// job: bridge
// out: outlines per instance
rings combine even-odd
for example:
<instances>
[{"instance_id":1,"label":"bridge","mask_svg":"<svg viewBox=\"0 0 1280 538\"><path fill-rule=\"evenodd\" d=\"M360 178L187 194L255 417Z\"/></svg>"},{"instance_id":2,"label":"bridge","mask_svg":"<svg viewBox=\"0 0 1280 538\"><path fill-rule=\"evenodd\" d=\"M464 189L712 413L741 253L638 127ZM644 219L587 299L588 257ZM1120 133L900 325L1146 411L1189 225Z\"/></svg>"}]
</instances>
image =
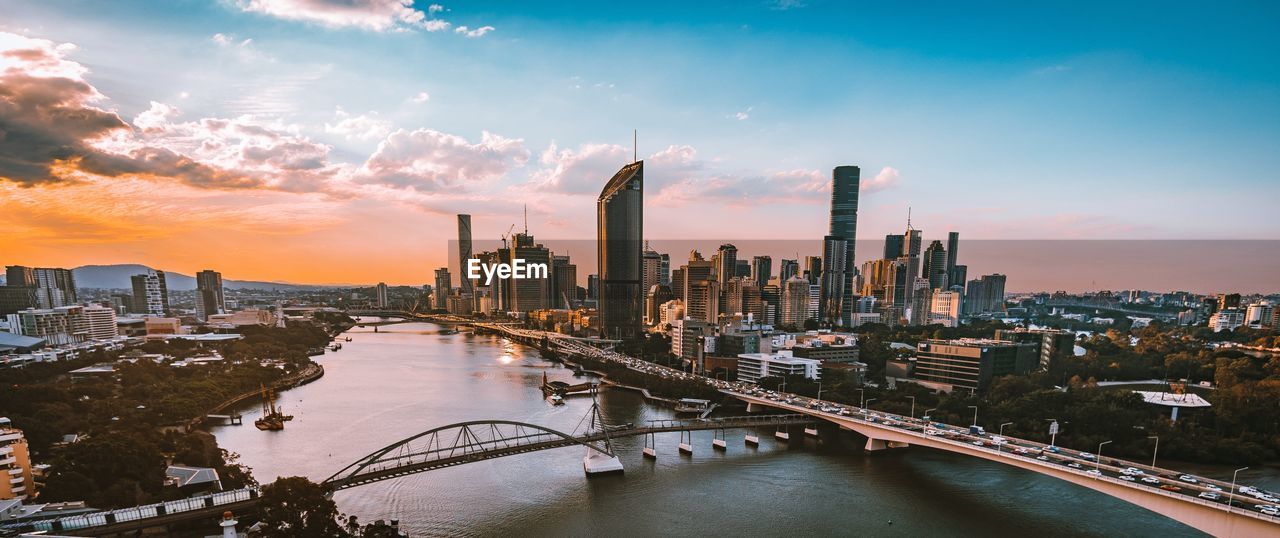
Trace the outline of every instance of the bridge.
<instances>
[{"instance_id":1,"label":"bridge","mask_svg":"<svg viewBox=\"0 0 1280 538\"><path fill-rule=\"evenodd\" d=\"M607 425L594 404L579 426L583 433L567 433L538 425L506 420L485 420L462 422L434 428L400 440L359 459L326 479L322 484L330 493L372 483L448 467L538 451L577 446L585 448L584 470L588 475L622 471L611 444L612 439L648 435L644 455L656 457L653 435L666 432L686 432L691 440L693 431L715 430L719 432L712 446L724 449L723 430L750 428L783 428L815 424L817 420L805 414L759 415L733 417L656 420L639 424ZM93 536L111 535L201 520L216 521L225 510L242 514L256 511L261 501L259 488L245 488L168 502L64 517L36 522L0 524L0 531L65 533ZM692 452L692 445L684 443L682 435L681 452Z\"/></svg>"}]
</instances>

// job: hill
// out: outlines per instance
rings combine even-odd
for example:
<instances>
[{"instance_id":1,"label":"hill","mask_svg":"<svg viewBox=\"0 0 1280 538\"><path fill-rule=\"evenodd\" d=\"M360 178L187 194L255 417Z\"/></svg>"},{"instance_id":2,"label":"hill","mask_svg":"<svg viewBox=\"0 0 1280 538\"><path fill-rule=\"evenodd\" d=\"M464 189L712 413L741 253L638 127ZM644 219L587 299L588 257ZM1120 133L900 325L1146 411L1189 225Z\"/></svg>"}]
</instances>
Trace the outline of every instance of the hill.
<instances>
[{"instance_id":1,"label":"hill","mask_svg":"<svg viewBox=\"0 0 1280 538\"><path fill-rule=\"evenodd\" d=\"M73 273L77 287L86 288L111 288L128 289L132 287L130 276L145 273L150 267L137 264L116 264L114 265L90 265L74 268ZM327 286L304 285L278 282L248 281L224 279L224 287L231 289L263 289L300 290L324 288ZM165 271L168 289L179 291L194 290L197 282L193 276Z\"/></svg>"}]
</instances>

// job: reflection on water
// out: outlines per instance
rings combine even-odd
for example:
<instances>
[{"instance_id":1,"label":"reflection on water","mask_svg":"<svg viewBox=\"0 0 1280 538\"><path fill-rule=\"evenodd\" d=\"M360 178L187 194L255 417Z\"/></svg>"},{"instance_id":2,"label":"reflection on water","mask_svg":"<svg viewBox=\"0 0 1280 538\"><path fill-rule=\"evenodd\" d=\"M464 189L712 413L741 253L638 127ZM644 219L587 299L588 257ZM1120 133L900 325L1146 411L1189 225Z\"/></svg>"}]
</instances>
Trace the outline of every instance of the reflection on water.
<instances>
[{"instance_id":1,"label":"reflection on water","mask_svg":"<svg viewBox=\"0 0 1280 538\"><path fill-rule=\"evenodd\" d=\"M1195 535L1194 530L1106 496L1002 465L919 448L871 456L857 451L860 441L848 433L828 432L822 441L795 438L789 447L774 441L769 431L760 431L761 447L746 447L740 431L729 431L727 452L711 450L712 432L696 432L693 456L677 455L678 433L657 435L658 460L642 459L643 437L619 439L614 444L626 469L625 475L585 479L581 466L582 448L564 448L463 465L353 488L335 495L341 511L367 520L397 518L412 535L488 536L507 535L876 535L925 536L970 534L1068 536L1093 535ZM568 397L564 406L551 406L539 391L544 371L550 379L578 383L570 370L542 360L537 352L491 336L441 333L435 325L415 323L352 329L342 350L319 357L327 369L323 379L280 395L296 418L281 432L261 432L250 426L220 426L213 429L223 447L240 454L262 483L280 476L303 475L319 481L369 453L424 430L467 420L502 419L532 423L571 432L590 408L590 398ZM674 414L627 391L605 390L599 399L606 415L613 424L669 418ZM250 403L242 410L249 425L259 410Z\"/></svg>"}]
</instances>

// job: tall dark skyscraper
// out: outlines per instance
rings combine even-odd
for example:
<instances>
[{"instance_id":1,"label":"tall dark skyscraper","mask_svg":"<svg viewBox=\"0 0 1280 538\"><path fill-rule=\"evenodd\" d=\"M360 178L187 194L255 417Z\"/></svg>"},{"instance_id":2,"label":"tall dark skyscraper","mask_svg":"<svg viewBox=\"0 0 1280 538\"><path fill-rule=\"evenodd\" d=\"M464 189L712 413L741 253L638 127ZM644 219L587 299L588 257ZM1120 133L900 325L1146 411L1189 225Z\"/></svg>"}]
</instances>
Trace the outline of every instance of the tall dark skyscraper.
<instances>
[{"instance_id":1,"label":"tall dark skyscraper","mask_svg":"<svg viewBox=\"0 0 1280 538\"><path fill-rule=\"evenodd\" d=\"M844 314L852 312L853 286L857 213L860 178L860 169L856 166L839 166L833 169L832 194L829 234L824 238L822 290L822 314L824 320L836 324L848 324L849 320ZM837 245L835 241L843 241L845 245ZM837 269L839 274L833 274Z\"/></svg>"},{"instance_id":2,"label":"tall dark skyscraper","mask_svg":"<svg viewBox=\"0 0 1280 538\"><path fill-rule=\"evenodd\" d=\"M946 250L946 261L947 283L948 287L958 284L962 286L965 284L965 277L957 273L957 261L959 236L958 232L949 232Z\"/></svg>"},{"instance_id":3,"label":"tall dark skyscraper","mask_svg":"<svg viewBox=\"0 0 1280 538\"><path fill-rule=\"evenodd\" d=\"M622 167L607 183L597 201L597 235L599 283L599 310L601 317L602 335L606 338L632 338L641 332L644 299L645 295L642 289L643 211L643 160Z\"/></svg>"},{"instance_id":4,"label":"tall dark skyscraper","mask_svg":"<svg viewBox=\"0 0 1280 538\"><path fill-rule=\"evenodd\" d=\"M457 214L457 220L458 228L459 268L460 288L463 295L471 295L473 292L472 288L473 282L467 277L468 273L467 267L468 261L473 255L471 216L468 214Z\"/></svg>"},{"instance_id":5,"label":"tall dark skyscraper","mask_svg":"<svg viewBox=\"0 0 1280 538\"><path fill-rule=\"evenodd\" d=\"M735 245L728 243L720 245L715 258L716 262L715 278L723 284L736 276L737 254L737 249Z\"/></svg>"},{"instance_id":6,"label":"tall dark skyscraper","mask_svg":"<svg viewBox=\"0 0 1280 538\"><path fill-rule=\"evenodd\" d=\"M212 270L204 270L196 273L196 300L197 304L196 313L197 317L202 320L207 320L210 315L225 313L225 300L223 280L220 273Z\"/></svg>"},{"instance_id":7,"label":"tall dark skyscraper","mask_svg":"<svg viewBox=\"0 0 1280 538\"><path fill-rule=\"evenodd\" d=\"M754 256L752 260L752 276L756 283L758 288L762 288L767 285L770 278L772 278L772 258L769 256Z\"/></svg>"},{"instance_id":8,"label":"tall dark skyscraper","mask_svg":"<svg viewBox=\"0 0 1280 538\"><path fill-rule=\"evenodd\" d=\"M948 275L946 264L947 260L947 253L940 241L934 240L925 251L924 262L924 272L922 276L928 279L930 289L948 289L947 281Z\"/></svg>"},{"instance_id":9,"label":"tall dark skyscraper","mask_svg":"<svg viewBox=\"0 0 1280 538\"><path fill-rule=\"evenodd\" d=\"M903 236L896 234L889 234L885 236L885 244L884 248L883 259L892 260L902 256L903 248Z\"/></svg>"}]
</instances>

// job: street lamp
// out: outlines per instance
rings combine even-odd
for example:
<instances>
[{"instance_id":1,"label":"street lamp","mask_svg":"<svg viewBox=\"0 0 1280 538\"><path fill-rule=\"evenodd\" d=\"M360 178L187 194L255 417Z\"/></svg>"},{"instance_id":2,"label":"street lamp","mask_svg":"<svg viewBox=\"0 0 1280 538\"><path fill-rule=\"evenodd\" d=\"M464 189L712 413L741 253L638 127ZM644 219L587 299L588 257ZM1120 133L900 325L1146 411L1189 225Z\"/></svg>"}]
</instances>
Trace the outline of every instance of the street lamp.
<instances>
[{"instance_id":1,"label":"street lamp","mask_svg":"<svg viewBox=\"0 0 1280 538\"><path fill-rule=\"evenodd\" d=\"M931 412L936 410L939 408L931 408L926 410L924 414L923 419L927 420L931 419Z\"/></svg>"},{"instance_id":2,"label":"street lamp","mask_svg":"<svg viewBox=\"0 0 1280 538\"><path fill-rule=\"evenodd\" d=\"M1156 470L1156 459L1158 452L1159 437L1154 435L1152 436L1148 436L1148 439L1155 439L1155 446L1153 450L1153 457L1151 467L1154 473Z\"/></svg>"},{"instance_id":3,"label":"street lamp","mask_svg":"<svg viewBox=\"0 0 1280 538\"><path fill-rule=\"evenodd\" d=\"M1100 472L1100 463L1102 458L1101 453L1103 445L1113 442L1111 440L1107 440L1100 443L1097 452L1095 462L1095 471Z\"/></svg>"},{"instance_id":4,"label":"street lamp","mask_svg":"<svg viewBox=\"0 0 1280 538\"><path fill-rule=\"evenodd\" d=\"M859 392L860 402L860 406L858 407L865 408L865 398L864 389L860 388L856 390Z\"/></svg>"},{"instance_id":5,"label":"street lamp","mask_svg":"<svg viewBox=\"0 0 1280 538\"><path fill-rule=\"evenodd\" d=\"M1003 438L1003 430L1005 426L1013 424L1013 422L1007 422L999 425L999 435ZM998 453L1002 451L1003 442L997 442Z\"/></svg>"},{"instance_id":6,"label":"street lamp","mask_svg":"<svg viewBox=\"0 0 1280 538\"><path fill-rule=\"evenodd\" d=\"M910 415L913 420L914 420L914 412L916 396L907 396L911 401L911 410Z\"/></svg>"},{"instance_id":7,"label":"street lamp","mask_svg":"<svg viewBox=\"0 0 1280 538\"><path fill-rule=\"evenodd\" d=\"M1238 473L1243 470L1247 470L1248 466L1244 468L1241 468L1234 471L1233 476L1231 488L1229 495L1228 506L1232 508L1233 504L1234 495L1236 488L1236 481Z\"/></svg>"},{"instance_id":8,"label":"street lamp","mask_svg":"<svg viewBox=\"0 0 1280 538\"><path fill-rule=\"evenodd\" d=\"M1044 419L1051 422L1049 430L1051 437L1050 447L1055 447L1056 440L1056 436L1059 431L1059 426L1056 418L1049 419Z\"/></svg>"},{"instance_id":9,"label":"street lamp","mask_svg":"<svg viewBox=\"0 0 1280 538\"><path fill-rule=\"evenodd\" d=\"M974 413L973 426L977 426L977 422L978 406L968 406L966 407L974 409Z\"/></svg>"},{"instance_id":10,"label":"street lamp","mask_svg":"<svg viewBox=\"0 0 1280 538\"><path fill-rule=\"evenodd\" d=\"M870 406L871 402L875 401L875 398L870 399L866 400L865 405L863 408L863 413L864 417L866 416L869 409L869 408L865 406Z\"/></svg>"},{"instance_id":11,"label":"street lamp","mask_svg":"<svg viewBox=\"0 0 1280 538\"><path fill-rule=\"evenodd\" d=\"M816 399L820 401L821 401L821 397L822 387L821 381L818 382L818 387Z\"/></svg>"}]
</instances>

